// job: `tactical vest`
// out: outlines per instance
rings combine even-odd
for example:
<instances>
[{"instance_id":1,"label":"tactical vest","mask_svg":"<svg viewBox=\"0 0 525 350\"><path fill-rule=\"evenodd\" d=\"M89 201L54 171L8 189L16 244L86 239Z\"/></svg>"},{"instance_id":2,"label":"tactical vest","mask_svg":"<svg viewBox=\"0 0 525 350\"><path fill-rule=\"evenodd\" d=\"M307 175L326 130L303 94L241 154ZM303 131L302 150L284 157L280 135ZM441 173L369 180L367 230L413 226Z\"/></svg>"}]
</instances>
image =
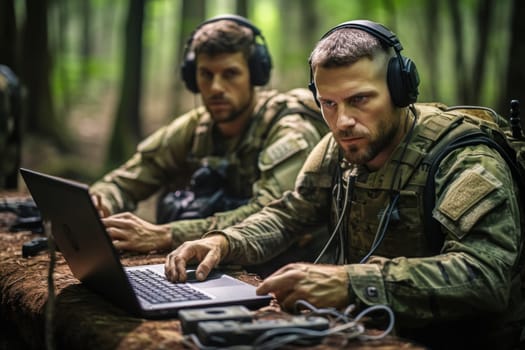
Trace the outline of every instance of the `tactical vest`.
<instances>
[{"instance_id":1,"label":"tactical vest","mask_svg":"<svg viewBox=\"0 0 525 350\"><path fill-rule=\"evenodd\" d=\"M187 161L191 169L195 170L204 165L216 169L220 168L226 175L228 182L225 191L228 195L243 198L250 198L253 193L253 184L260 178L260 171L258 165L258 160L267 136L274 124L283 116L297 113L304 117L309 119L322 136L328 129L310 93L305 89L297 89L281 94L276 91L264 91L260 93L263 97L256 107L257 112L253 117L234 151L227 154L210 156L210 152L214 147L211 135L213 126L213 122L210 115L203 110L200 111L204 114L196 128L192 146Z\"/></svg>"},{"instance_id":2,"label":"tactical vest","mask_svg":"<svg viewBox=\"0 0 525 350\"><path fill-rule=\"evenodd\" d=\"M358 169L358 175L354 187L350 213L344 222L342 232L347 232L345 247L348 262L360 262L370 251L374 243L382 240L373 254L391 258L399 256L414 257L431 256L438 253L430 243L429 237L425 233L425 189L431 165L426 161L437 144L462 132L462 128L467 127L465 116L453 111L445 113L443 104L416 104L419 114L418 121L408 145L404 142L399 145L388 163L378 171L370 173L364 169ZM384 233L378 230L382 216L392 202L396 202L390 216L388 228ZM341 209L334 205L332 209L338 216ZM397 169L396 183L392 184L393 177Z\"/></svg>"}]
</instances>

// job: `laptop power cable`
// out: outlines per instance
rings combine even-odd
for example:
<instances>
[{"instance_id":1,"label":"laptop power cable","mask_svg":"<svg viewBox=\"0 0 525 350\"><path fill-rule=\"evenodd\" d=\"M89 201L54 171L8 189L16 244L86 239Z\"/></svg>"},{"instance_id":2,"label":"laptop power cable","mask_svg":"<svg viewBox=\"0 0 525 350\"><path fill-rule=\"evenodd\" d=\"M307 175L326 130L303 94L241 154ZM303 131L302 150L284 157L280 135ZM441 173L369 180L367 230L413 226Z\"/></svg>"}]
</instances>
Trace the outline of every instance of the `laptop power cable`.
<instances>
[{"instance_id":1,"label":"laptop power cable","mask_svg":"<svg viewBox=\"0 0 525 350\"><path fill-rule=\"evenodd\" d=\"M54 319L55 313L55 297L54 272L56 261L56 252L55 243L52 234L51 222L46 220L44 223L44 229L47 240L47 245L49 256L49 265L47 281L48 289L48 296L45 308L45 340L46 350L51 350L55 349L54 331L55 327Z\"/></svg>"}]
</instances>

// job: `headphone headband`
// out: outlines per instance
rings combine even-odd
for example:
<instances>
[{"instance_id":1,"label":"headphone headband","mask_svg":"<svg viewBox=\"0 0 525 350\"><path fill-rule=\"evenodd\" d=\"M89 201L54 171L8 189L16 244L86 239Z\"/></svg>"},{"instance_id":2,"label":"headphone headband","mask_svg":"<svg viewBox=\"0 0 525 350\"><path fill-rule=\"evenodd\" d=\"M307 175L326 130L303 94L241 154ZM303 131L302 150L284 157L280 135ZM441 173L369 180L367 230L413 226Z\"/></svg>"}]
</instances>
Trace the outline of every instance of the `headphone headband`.
<instances>
[{"instance_id":1,"label":"headphone headband","mask_svg":"<svg viewBox=\"0 0 525 350\"><path fill-rule=\"evenodd\" d=\"M227 14L223 15L219 15L211 18L203 22L197 27L196 27L191 36L190 39L192 39L194 34L202 27L210 23L217 22L222 20L226 20L234 22L240 25L248 28L252 30L254 37L259 36L263 37L261 32L259 28L258 28L248 20L241 16L233 14Z\"/></svg>"},{"instance_id":2,"label":"headphone headband","mask_svg":"<svg viewBox=\"0 0 525 350\"><path fill-rule=\"evenodd\" d=\"M321 40L325 38L334 32L341 29L348 28L353 28L361 30L366 32L375 37L387 46L392 47L398 52L404 49L400 42L395 33L394 33L387 28L381 24L372 21L366 20L353 20L351 21L343 22L330 30L322 36Z\"/></svg>"},{"instance_id":3,"label":"headphone headband","mask_svg":"<svg viewBox=\"0 0 525 350\"><path fill-rule=\"evenodd\" d=\"M383 44L394 49L396 56L389 60L387 72L387 83L392 100L394 104L399 107L405 107L412 103L416 102L418 94L419 76L415 64L408 58L402 56L400 51L404 49L395 33L394 33L384 26L378 23L367 20L352 20L340 24L334 27L324 34L320 40L324 39L336 31L347 28L352 28L364 31L376 38ZM310 62L310 82L308 86L314 95L315 101L317 102L317 93L315 84L313 80L313 72Z\"/></svg>"}]
</instances>

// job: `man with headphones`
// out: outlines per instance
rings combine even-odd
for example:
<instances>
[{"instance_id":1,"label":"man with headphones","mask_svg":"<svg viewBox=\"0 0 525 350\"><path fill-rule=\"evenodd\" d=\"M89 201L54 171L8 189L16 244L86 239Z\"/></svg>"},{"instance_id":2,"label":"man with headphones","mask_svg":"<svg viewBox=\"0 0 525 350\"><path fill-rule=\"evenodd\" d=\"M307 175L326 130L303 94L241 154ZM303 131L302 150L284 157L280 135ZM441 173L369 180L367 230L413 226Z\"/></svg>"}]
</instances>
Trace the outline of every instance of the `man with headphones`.
<instances>
[{"instance_id":1,"label":"man with headphones","mask_svg":"<svg viewBox=\"0 0 525 350\"><path fill-rule=\"evenodd\" d=\"M117 249L144 252L170 249L188 240L199 238L208 230L223 228L238 222L280 196L284 191L293 189L295 178L306 158L315 145L328 130L308 89L295 89L286 93L256 88L268 84L272 65L271 58L260 30L245 18L234 15L224 15L212 18L199 25L188 40L181 69L181 75L188 89L201 95L203 105L177 118L148 137L139 145L137 151L126 163L91 186L90 191ZM148 198L158 191L166 195L159 208L163 213L156 224L150 223L129 212L135 209L138 202ZM162 206L170 201L175 202L171 212Z\"/></svg>"},{"instance_id":2,"label":"man with headphones","mask_svg":"<svg viewBox=\"0 0 525 350\"><path fill-rule=\"evenodd\" d=\"M301 236L306 228L322 224L330 225L330 233L324 240L325 246L319 253L319 259L329 251L334 258L333 264L297 263L286 265L264 280L258 287L258 294L272 293L284 308L292 310L299 299L317 306L344 309L351 303L359 310L377 304L388 305L395 313L397 335L419 341L433 349L517 349L525 318L525 307L519 273L520 239L520 210L517 197L517 184L513 182L510 169L497 151L485 145L471 145L456 149L442 160L435 175L435 204L431 214L444 235L444 244L433 252L425 231L424 190L428 174L428 165L423 161L437 143L462 120L444 112L442 105L417 103L419 78L414 62L400 54L402 47L395 34L380 24L364 20L344 22L326 33L317 44L310 57L311 79L310 88L320 105L324 118L331 130L312 151L298 176L294 190L238 224L222 230L212 230L199 240L185 243L167 256L165 276L174 281L185 280L185 266L189 260L198 259L197 277L204 278L218 262L249 264L267 261L287 247L287 243Z\"/></svg>"}]
</instances>

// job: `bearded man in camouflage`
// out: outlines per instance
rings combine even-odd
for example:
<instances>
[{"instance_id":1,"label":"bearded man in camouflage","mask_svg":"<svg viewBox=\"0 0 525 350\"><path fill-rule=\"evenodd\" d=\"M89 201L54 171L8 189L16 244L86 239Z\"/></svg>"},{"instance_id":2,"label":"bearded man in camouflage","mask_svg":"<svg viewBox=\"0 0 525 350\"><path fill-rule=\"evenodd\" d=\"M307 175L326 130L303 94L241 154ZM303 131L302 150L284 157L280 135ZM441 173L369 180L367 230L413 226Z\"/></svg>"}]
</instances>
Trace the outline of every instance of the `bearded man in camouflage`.
<instances>
[{"instance_id":1,"label":"bearded man in camouflage","mask_svg":"<svg viewBox=\"0 0 525 350\"><path fill-rule=\"evenodd\" d=\"M429 168L421 161L440 137L444 135L456 119L444 112L440 105L415 103L419 78L413 62L399 53L402 47L394 34L379 24L368 21L350 21L335 27L320 40L311 54L312 91L316 94L324 117L331 130L310 154L297 179L294 190L238 224L222 230L212 230L199 240L185 243L167 257L165 271L168 278L175 281L184 280L187 261L200 260L196 275L203 280L212 268L221 262L254 263L268 260L286 248L288 242L303 234L306 228L329 223L332 234L325 239L327 249L334 257L334 264L293 263L283 267L264 280L258 287L258 294L272 293L284 308L291 310L298 299L305 300L318 307L333 307L342 309L353 303L359 309L378 304L388 305L395 313L397 334L420 342L434 349L512 349L518 347L525 316L523 289L519 274L521 247L520 207L517 196L517 185L500 153L485 145L465 146L450 153L441 162L435 175L435 204L431 213L443 236L444 242L437 252L432 250L424 226L423 192Z\"/></svg>"},{"instance_id":2,"label":"bearded man in camouflage","mask_svg":"<svg viewBox=\"0 0 525 350\"><path fill-rule=\"evenodd\" d=\"M258 28L245 18L233 15L213 17L197 27L188 42L181 71L183 79L190 90L201 95L204 106L195 109L177 118L171 123L155 132L140 144L136 153L124 165L108 174L89 188L116 248L141 252L171 249L188 240L200 238L207 230L224 228L240 221L282 195L284 191L293 189L295 179L307 156L328 130L308 89L295 89L283 94L273 90L260 90L255 87L268 83L272 63L264 39ZM217 212L211 210L209 216L156 224L148 222L132 213L138 203L159 191L174 191L188 189L193 174L200 170L212 171L211 180L216 181L220 171L224 182L215 194L230 198L229 206ZM211 196L200 201L205 206L216 197ZM305 107L310 101L313 109Z\"/></svg>"}]
</instances>

